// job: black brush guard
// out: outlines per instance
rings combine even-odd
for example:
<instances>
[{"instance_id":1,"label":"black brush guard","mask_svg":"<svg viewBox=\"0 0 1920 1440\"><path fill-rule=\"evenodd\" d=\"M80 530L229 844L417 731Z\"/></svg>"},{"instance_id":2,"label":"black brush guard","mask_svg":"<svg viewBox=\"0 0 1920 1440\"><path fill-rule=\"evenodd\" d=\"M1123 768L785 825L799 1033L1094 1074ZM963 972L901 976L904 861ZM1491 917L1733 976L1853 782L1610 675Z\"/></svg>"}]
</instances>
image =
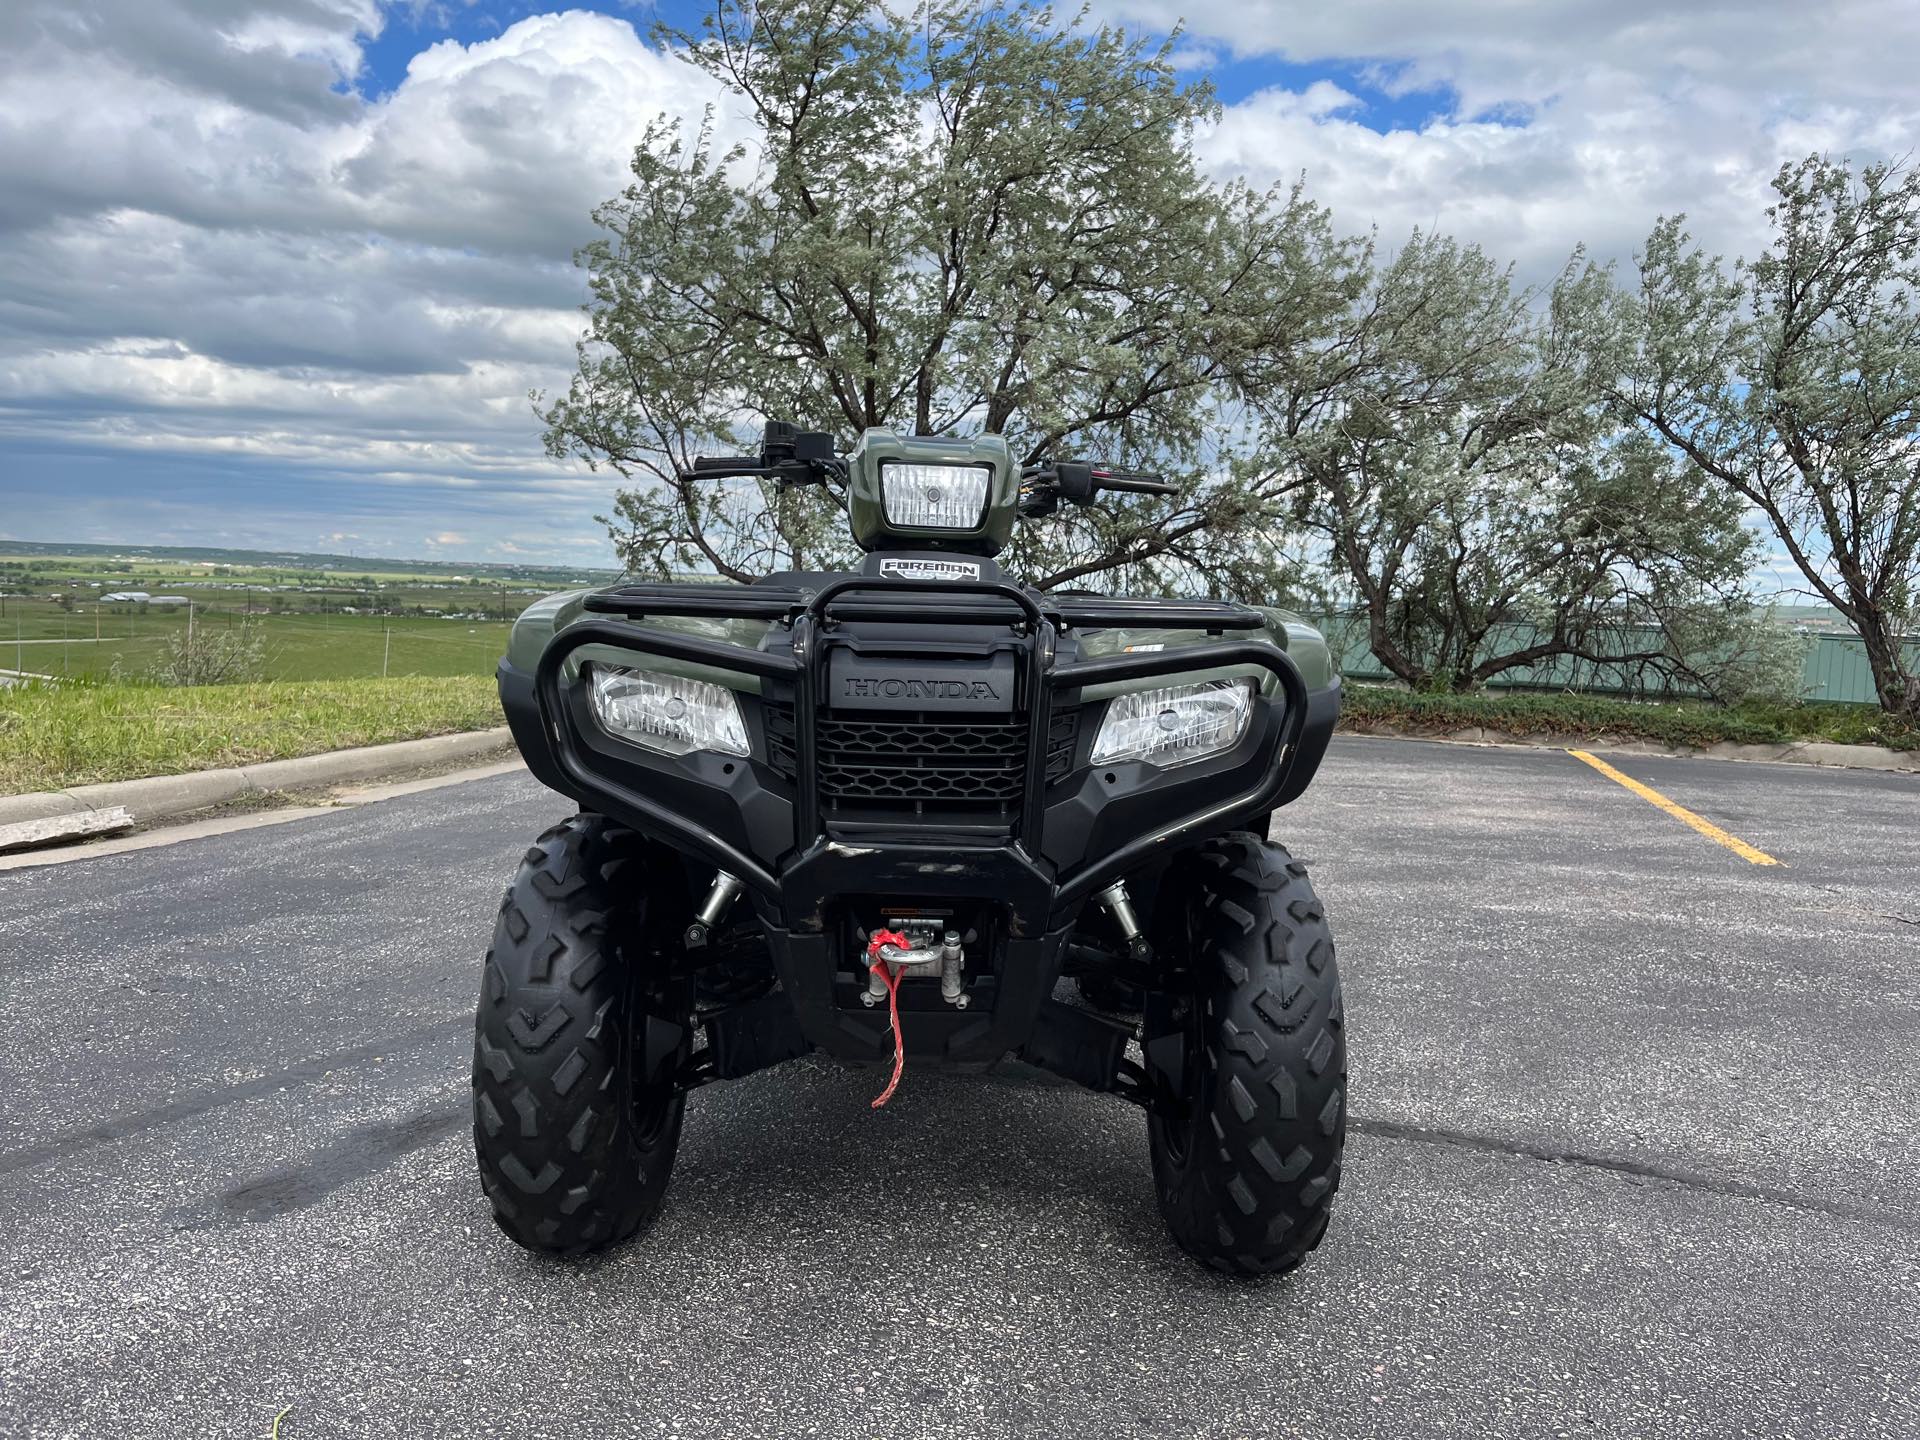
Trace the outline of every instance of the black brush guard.
<instances>
[{"instance_id":1,"label":"black brush guard","mask_svg":"<svg viewBox=\"0 0 1920 1440\"><path fill-rule=\"evenodd\" d=\"M689 616L782 622L790 628L791 654L758 650L611 619L580 619L554 635L539 661L534 686L554 762L582 798L744 882L762 919L786 996L808 1042L849 1059L877 1063L891 1054L884 1016L863 1010L852 992L836 995L830 904L849 893L996 902L1010 918L997 974L978 978L976 1008L956 1012L932 996L900 994L910 1052L952 1064L987 1064L1029 1042L1059 972L1062 945L1088 897L1180 844L1273 809L1286 790L1308 714L1308 689L1288 653L1265 640L1222 641L1206 646L1056 663L1056 638L1066 628L1198 629L1217 635L1262 627L1262 616L1239 605L1037 596L1008 582L861 577L832 581L816 591L759 586L635 585L589 597L587 610L619 617ZM835 839L821 822L815 728L834 628L842 621L1010 627L1022 638L1027 741L1019 816L1008 839L982 843L943 836L922 844ZM1056 691L1243 665L1273 673L1285 698L1275 759L1253 786L1153 828L1061 878L1043 857L1049 728ZM786 682L794 686L794 847L772 867L699 822L590 767L581 753L564 691L566 662L584 646L603 646Z\"/></svg>"}]
</instances>

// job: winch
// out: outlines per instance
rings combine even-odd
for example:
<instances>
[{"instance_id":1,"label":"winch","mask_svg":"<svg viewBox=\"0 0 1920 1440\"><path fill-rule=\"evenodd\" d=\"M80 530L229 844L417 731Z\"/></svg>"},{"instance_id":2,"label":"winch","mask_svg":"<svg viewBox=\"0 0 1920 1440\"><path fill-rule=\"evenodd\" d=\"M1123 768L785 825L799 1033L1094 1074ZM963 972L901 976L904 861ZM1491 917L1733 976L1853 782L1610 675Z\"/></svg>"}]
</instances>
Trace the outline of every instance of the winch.
<instances>
[{"instance_id":1,"label":"winch","mask_svg":"<svg viewBox=\"0 0 1920 1440\"><path fill-rule=\"evenodd\" d=\"M966 1008L970 1002L961 977L966 965L961 933L954 929L942 929L912 917L892 917L884 928L874 931L868 938L863 959L868 967L868 985L861 998L870 1009L888 998L889 985L880 972L883 964L895 980L908 977L940 978L942 999L957 1008Z\"/></svg>"}]
</instances>

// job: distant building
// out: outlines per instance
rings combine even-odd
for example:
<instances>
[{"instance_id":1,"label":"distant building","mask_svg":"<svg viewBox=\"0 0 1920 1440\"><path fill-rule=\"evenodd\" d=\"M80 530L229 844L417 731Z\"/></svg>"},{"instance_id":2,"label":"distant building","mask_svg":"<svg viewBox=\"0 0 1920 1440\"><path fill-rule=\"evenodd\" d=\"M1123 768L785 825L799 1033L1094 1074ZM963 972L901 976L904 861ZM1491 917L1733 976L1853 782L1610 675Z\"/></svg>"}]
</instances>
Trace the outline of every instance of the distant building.
<instances>
[{"instance_id":1,"label":"distant building","mask_svg":"<svg viewBox=\"0 0 1920 1440\"><path fill-rule=\"evenodd\" d=\"M151 602L152 598L148 592L140 591L122 591L104 594L100 598L100 603L123 603L138 604Z\"/></svg>"},{"instance_id":2,"label":"distant building","mask_svg":"<svg viewBox=\"0 0 1920 1440\"><path fill-rule=\"evenodd\" d=\"M151 606L164 606L175 607L186 606L191 603L188 597L173 595L157 595L150 598L148 602Z\"/></svg>"}]
</instances>

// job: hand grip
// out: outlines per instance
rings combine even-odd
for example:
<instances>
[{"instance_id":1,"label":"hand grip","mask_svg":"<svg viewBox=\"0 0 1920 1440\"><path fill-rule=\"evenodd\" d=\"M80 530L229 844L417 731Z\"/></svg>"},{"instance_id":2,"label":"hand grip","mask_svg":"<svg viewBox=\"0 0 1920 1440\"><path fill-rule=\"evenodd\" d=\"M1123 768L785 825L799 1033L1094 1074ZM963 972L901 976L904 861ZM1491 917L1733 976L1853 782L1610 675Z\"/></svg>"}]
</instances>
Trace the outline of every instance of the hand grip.
<instances>
[{"instance_id":1,"label":"hand grip","mask_svg":"<svg viewBox=\"0 0 1920 1440\"><path fill-rule=\"evenodd\" d=\"M1177 494L1180 488L1177 482L1144 473L1114 471L1097 468L1092 472L1095 489L1106 491L1166 495Z\"/></svg>"}]
</instances>

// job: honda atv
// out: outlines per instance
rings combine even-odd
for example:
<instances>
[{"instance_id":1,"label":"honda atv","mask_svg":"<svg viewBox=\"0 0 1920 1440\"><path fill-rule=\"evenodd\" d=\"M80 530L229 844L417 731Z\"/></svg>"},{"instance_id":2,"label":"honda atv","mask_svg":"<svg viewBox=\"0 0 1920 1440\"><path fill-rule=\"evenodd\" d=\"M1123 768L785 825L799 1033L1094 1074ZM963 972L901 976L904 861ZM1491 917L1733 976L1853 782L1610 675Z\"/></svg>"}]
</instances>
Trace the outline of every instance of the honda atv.
<instances>
[{"instance_id":1,"label":"honda atv","mask_svg":"<svg viewBox=\"0 0 1920 1440\"><path fill-rule=\"evenodd\" d=\"M1007 577L995 562L1018 520L1112 492L1172 493L1168 482L1067 460L1021 466L1002 437L918 438L869 429L845 457L827 436L772 422L758 456L698 459L695 474L842 486L854 538L867 557L858 573L780 573L749 583L634 583L546 598L520 616L497 676L505 713L532 774L581 806L529 849L500 906L478 1009L473 1094L478 1169L500 1227L523 1247L565 1255L628 1239L660 1210L690 1091L819 1052L883 1074L882 1105L917 1066L979 1072L1013 1057L1144 1109L1159 1207L1178 1245L1219 1270L1265 1274L1295 1267L1322 1239L1346 1135L1343 1008L1333 943L1304 866L1267 838L1272 813L1303 793L1335 725L1340 690L1323 637L1295 617L1261 606L1040 591Z\"/></svg>"}]
</instances>

